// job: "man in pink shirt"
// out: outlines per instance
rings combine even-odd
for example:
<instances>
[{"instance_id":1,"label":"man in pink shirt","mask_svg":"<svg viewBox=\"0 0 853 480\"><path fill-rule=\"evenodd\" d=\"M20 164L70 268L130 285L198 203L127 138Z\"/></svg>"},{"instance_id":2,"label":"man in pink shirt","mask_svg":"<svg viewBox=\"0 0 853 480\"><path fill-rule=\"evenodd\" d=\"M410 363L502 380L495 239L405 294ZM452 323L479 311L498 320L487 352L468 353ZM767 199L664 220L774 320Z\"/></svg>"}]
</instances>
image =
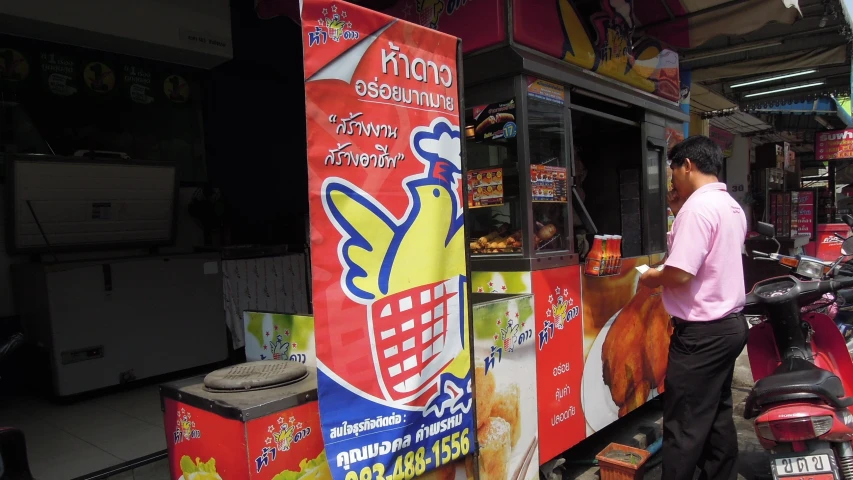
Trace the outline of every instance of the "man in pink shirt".
<instances>
[{"instance_id":1,"label":"man in pink shirt","mask_svg":"<svg viewBox=\"0 0 853 480\"><path fill-rule=\"evenodd\" d=\"M706 136L694 136L673 147L669 154L673 188L668 197L670 207L676 216L668 241L669 251L663 270L650 269L639 280L649 288L663 287L663 302L675 326L670 343L664 397L663 480L692 480L697 466L701 471L700 479L733 480L737 478L736 464L738 451L736 430L733 419L731 386L735 361L746 345L748 329L742 310L745 302L744 280L740 256L747 229L745 216L739 204L729 195L725 184L719 182L718 175L722 168L723 156L719 147Z\"/></svg>"}]
</instances>

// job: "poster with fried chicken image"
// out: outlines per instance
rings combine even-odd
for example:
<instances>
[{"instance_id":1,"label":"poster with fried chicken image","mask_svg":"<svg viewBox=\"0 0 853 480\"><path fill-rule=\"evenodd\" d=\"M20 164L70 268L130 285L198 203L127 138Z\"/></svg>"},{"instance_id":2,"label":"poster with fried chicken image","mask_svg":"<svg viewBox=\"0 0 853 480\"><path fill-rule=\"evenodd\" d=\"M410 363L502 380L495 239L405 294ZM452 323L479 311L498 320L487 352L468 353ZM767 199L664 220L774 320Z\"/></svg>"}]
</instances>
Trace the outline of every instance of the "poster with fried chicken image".
<instances>
[{"instance_id":1,"label":"poster with fried chicken image","mask_svg":"<svg viewBox=\"0 0 853 480\"><path fill-rule=\"evenodd\" d=\"M650 289L638 284L640 274L635 267L642 265L654 266L663 261L663 254L624 259L620 275L605 277L582 276L585 361L581 394L588 435L595 433L662 393L668 354L671 320L664 308L660 289Z\"/></svg>"},{"instance_id":2,"label":"poster with fried chicken image","mask_svg":"<svg viewBox=\"0 0 853 480\"><path fill-rule=\"evenodd\" d=\"M477 304L473 306L477 433L479 445L479 480L534 480L538 478L538 466L539 450L536 395L536 365L534 304L532 295L520 295Z\"/></svg>"},{"instance_id":3,"label":"poster with fried chicken image","mask_svg":"<svg viewBox=\"0 0 853 480\"><path fill-rule=\"evenodd\" d=\"M243 313L245 346L246 357L248 361L272 360L287 360L301 363L312 369L316 368L316 354L314 340L314 320L312 315L295 315L267 312L246 311Z\"/></svg>"}]
</instances>

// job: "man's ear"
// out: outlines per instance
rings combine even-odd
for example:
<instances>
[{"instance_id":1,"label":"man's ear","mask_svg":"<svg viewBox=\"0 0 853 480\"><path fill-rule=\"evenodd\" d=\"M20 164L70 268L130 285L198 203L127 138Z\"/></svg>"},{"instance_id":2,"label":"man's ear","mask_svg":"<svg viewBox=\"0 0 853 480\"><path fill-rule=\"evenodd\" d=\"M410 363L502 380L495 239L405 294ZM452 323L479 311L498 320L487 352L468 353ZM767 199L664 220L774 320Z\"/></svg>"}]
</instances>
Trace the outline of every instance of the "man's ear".
<instances>
[{"instance_id":1,"label":"man's ear","mask_svg":"<svg viewBox=\"0 0 853 480\"><path fill-rule=\"evenodd\" d=\"M682 166L684 170L685 173L692 172L695 168L692 162L689 158L685 158L683 163Z\"/></svg>"}]
</instances>

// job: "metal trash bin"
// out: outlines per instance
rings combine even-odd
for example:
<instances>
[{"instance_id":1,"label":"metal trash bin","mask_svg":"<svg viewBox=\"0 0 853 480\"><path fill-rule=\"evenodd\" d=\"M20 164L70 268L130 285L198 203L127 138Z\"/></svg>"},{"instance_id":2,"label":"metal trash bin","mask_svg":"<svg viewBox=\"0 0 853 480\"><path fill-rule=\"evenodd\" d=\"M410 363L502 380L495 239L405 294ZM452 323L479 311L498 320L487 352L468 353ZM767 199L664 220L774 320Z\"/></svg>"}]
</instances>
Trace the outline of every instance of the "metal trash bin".
<instances>
[{"instance_id":1,"label":"metal trash bin","mask_svg":"<svg viewBox=\"0 0 853 480\"><path fill-rule=\"evenodd\" d=\"M317 399L317 372L297 362L268 360L232 366L201 376L162 385L160 389L161 403L166 431L171 478L175 480L263 480L295 478L317 480L331 480L321 432Z\"/></svg>"}]
</instances>

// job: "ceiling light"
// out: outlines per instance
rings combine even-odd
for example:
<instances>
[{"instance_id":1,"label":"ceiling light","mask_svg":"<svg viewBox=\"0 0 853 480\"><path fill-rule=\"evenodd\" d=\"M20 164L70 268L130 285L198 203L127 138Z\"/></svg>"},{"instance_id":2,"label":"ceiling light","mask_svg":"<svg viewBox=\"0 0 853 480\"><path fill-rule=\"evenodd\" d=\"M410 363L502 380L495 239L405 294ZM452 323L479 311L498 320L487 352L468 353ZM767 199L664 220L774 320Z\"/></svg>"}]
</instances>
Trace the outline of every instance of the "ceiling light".
<instances>
[{"instance_id":1,"label":"ceiling light","mask_svg":"<svg viewBox=\"0 0 853 480\"><path fill-rule=\"evenodd\" d=\"M730 86L731 89L768 82L805 75L817 72L818 71L814 69L808 70L770 77L762 79L736 84Z\"/></svg>"},{"instance_id":2,"label":"ceiling light","mask_svg":"<svg viewBox=\"0 0 853 480\"><path fill-rule=\"evenodd\" d=\"M744 95L744 98L748 98L753 97L760 96L788 91L806 88L818 86L823 85L825 82L822 81L813 83L795 86L777 89L761 92Z\"/></svg>"}]
</instances>

